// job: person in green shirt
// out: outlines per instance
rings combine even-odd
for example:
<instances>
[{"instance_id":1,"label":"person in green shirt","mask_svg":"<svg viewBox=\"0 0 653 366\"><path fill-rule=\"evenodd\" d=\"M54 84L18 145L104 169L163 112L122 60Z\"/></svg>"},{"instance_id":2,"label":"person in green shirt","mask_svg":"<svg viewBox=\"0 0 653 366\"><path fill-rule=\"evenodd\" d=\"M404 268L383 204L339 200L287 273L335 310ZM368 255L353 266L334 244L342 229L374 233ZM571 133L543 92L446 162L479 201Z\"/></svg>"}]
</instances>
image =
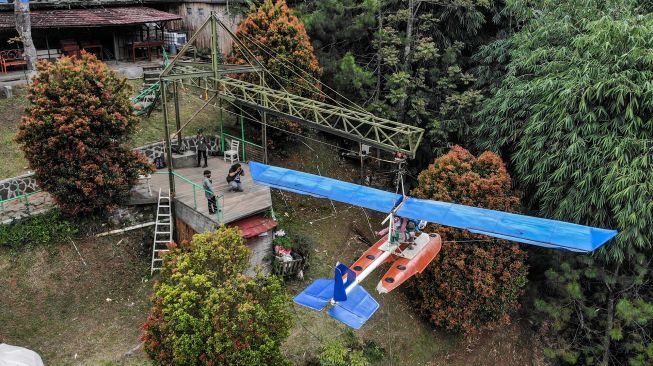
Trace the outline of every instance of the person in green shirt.
<instances>
[{"instance_id":1,"label":"person in green shirt","mask_svg":"<svg viewBox=\"0 0 653 366\"><path fill-rule=\"evenodd\" d=\"M210 170L203 170L204 177L203 186L205 193L205 195L208 201L208 208L210 214L215 214L217 210L216 196L212 187L211 172Z\"/></svg>"}]
</instances>

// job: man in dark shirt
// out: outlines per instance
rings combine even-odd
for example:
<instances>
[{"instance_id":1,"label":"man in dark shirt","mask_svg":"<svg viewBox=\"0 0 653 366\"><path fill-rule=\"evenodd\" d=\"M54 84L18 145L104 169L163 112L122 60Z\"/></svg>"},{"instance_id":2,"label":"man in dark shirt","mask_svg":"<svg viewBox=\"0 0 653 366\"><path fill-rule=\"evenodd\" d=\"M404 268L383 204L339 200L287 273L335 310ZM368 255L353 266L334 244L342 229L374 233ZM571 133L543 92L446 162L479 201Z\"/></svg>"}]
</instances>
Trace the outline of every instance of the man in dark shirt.
<instances>
[{"instance_id":1,"label":"man in dark shirt","mask_svg":"<svg viewBox=\"0 0 653 366\"><path fill-rule=\"evenodd\" d=\"M226 179L230 186L230 191L243 192L241 185L241 181L240 177L245 174L240 163L235 163L237 164L232 165L229 171L228 175Z\"/></svg>"},{"instance_id":2,"label":"man in dark shirt","mask_svg":"<svg viewBox=\"0 0 653 366\"><path fill-rule=\"evenodd\" d=\"M203 155L204 163L203 167L206 168L207 166L207 158L208 142L207 138L203 134L203 130L199 128L197 135L195 139L197 152L197 157L198 161L197 163L197 167L200 167L201 160Z\"/></svg>"}]
</instances>

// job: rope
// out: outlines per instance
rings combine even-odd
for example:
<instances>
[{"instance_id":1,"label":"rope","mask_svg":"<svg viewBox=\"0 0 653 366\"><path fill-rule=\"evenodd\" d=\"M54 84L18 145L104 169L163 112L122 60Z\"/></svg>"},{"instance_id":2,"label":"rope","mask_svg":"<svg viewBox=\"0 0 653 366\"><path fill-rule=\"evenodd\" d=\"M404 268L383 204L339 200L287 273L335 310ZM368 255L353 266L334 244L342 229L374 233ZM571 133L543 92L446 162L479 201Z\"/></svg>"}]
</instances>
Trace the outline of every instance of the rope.
<instances>
[{"instance_id":1,"label":"rope","mask_svg":"<svg viewBox=\"0 0 653 366\"><path fill-rule=\"evenodd\" d=\"M285 56L280 56L263 44L257 41L251 37L245 34L240 34L246 39L265 52L269 56L285 65L289 65L295 68L319 84L325 87L348 102L353 107L364 113L371 114L362 107L322 82L306 71L293 63L284 58ZM314 85L307 80L291 68L286 67L288 70L310 85ZM339 101L325 93L325 95L339 105L344 106ZM322 92L319 88L315 87L315 91ZM287 81L291 81L290 80L283 78ZM303 87L300 83L299 87ZM283 59L279 58L283 57Z\"/></svg>"}]
</instances>

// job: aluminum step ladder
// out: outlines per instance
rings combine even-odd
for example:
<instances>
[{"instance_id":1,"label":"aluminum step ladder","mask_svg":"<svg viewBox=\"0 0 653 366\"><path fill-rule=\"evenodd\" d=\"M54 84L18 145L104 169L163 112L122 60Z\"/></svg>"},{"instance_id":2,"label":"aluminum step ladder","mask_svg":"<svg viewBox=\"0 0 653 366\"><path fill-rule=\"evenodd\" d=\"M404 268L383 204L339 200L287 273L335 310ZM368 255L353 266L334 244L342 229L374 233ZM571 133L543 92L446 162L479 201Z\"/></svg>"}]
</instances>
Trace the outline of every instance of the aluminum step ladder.
<instances>
[{"instance_id":1,"label":"aluminum step ladder","mask_svg":"<svg viewBox=\"0 0 653 366\"><path fill-rule=\"evenodd\" d=\"M169 251L167 244L173 241L171 206L170 192L168 191L167 195L163 195L160 187L159 190L156 222L153 243L153 249L151 267L151 275L155 271L161 269L163 262L162 256Z\"/></svg>"}]
</instances>

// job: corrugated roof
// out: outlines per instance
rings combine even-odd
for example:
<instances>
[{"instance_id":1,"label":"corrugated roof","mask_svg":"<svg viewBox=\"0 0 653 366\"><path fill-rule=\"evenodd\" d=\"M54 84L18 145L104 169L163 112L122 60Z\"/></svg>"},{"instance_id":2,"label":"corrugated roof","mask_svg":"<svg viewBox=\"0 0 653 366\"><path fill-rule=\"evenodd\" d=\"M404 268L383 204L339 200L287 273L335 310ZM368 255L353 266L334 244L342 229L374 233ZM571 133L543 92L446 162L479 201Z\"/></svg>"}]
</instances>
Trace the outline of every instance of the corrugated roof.
<instances>
[{"instance_id":1,"label":"corrugated roof","mask_svg":"<svg viewBox=\"0 0 653 366\"><path fill-rule=\"evenodd\" d=\"M32 28L36 29L59 28L90 27L131 25L155 22L178 20L182 18L178 15L146 7L116 7L114 8L65 9L49 10L35 10L31 11L31 20ZM15 20L13 12L2 12L0 15L0 29L11 29L15 28Z\"/></svg>"},{"instance_id":2,"label":"corrugated roof","mask_svg":"<svg viewBox=\"0 0 653 366\"><path fill-rule=\"evenodd\" d=\"M250 238L271 230L277 226L277 222L269 218L267 218L262 215L255 215L233 223L231 223L227 226L236 226L240 229L242 233L244 238Z\"/></svg>"}]
</instances>

